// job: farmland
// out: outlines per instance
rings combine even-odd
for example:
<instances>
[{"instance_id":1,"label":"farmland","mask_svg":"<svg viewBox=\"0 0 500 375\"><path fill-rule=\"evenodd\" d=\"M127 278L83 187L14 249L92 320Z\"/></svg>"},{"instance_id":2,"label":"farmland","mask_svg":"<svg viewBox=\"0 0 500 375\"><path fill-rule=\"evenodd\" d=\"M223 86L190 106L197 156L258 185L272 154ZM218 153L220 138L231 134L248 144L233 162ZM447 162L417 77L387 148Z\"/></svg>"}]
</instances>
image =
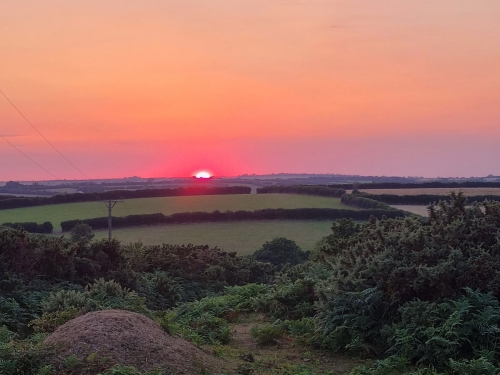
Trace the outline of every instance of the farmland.
<instances>
[{"instance_id":1,"label":"farmland","mask_svg":"<svg viewBox=\"0 0 500 375\"><path fill-rule=\"evenodd\" d=\"M456 191L460 190L467 196L491 195L495 195L500 196L500 188L460 188L462 189L454 188L409 188L407 189L359 189L360 191L376 195L384 194L397 195L401 196L404 195L439 195L448 196L451 191Z\"/></svg>"},{"instance_id":2,"label":"farmland","mask_svg":"<svg viewBox=\"0 0 500 375\"><path fill-rule=\"evenodd\" d=\"M176 244L187 244L216 246L226 251L235 251L241 255L251 254L264 243L276 237L285 237L294 241L304 250L311 250L316 242L323 237L331 233L332 221L251 221L249 222L219 223L201 223L128 228L114 230L112 235L124 244L140 241L146 245L156 245L161 243ZM95 231L96 238L107 238L107 231Z\"/></svg>"},{"instance_id":3,"label":"farmland","mask_svg":"<svg viewBox=\"0 0 500 375\"><path fill-rule=\"evenodd\" d=\"M282 194L248 195L191 196L132 199L126 200L122 203L117 204L113 210L113 216L125 216L135 214L161 213L168 215L179 212L190 212L199 211L203 212L222 211L232 211L245 210L250 211L271 208L324 208L353 209L340 203L340 199L302 195ZM34 221L39 223L50 221L54 226L55 231L61 231L60 222L73 219L83 219L107 216L106 206L101 202L83 202L81 203L73 203L21 208L4 210L0 210L0 223L9 222L25 222Z\"/></svg>"}]
</instances>

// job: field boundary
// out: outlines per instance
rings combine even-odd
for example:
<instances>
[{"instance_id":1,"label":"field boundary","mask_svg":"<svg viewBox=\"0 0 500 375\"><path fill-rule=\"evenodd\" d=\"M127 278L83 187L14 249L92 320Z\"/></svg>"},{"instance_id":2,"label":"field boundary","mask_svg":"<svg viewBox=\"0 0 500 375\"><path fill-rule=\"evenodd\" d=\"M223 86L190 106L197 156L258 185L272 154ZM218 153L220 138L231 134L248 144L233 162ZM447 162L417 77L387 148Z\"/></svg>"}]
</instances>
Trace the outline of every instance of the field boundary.
<instances>
[{"instance_id":1,"label":"field boundary","mask_svg":"<svg viewBox=\"0 0 500 375\"><path fill-rule=\"evenodd\" d=\"M356 195L369 199L385 203L391 205L427 205L436 203L440 201L450 201L450 196L425 194L415 195L406 195L384 194L377 195L365 192L357 192ZM475 202L482 202L486 200L493 201L500 201L500 196L490 195L481 195L479 196L468 196L467 199L468 204Z\"/></svg>"},{"instance_id":2,"label":"field boundary","mask_svg":"<svg viewBox=\"0 0 500 375\"><path fill-rule=\"evenodd\" d=\"M4 198L0 199L0 210L8 209L29 207L69 203L78 203L121 198L122 199L154 198L163 197L206 195L220 195L247 194L251 194L251 188L246 186L231 186L229 187L189 187L165 189L148 189L128 191L129 190L117 190L98 193L86 193L64 194L49 197L9 198Z\"/></svg>"},{"instance_id":3,"label":"field boundary","mask_svg":"<svg viewBox=\"0 0 500 375\"><path fill-rule=\"evenodd\" d=\"M193 212L175 213L171 215L165 215L161 213L138 215L132 215L120 217L113 217L113 228L121 228L154 225L212 222L249 221L268 220L335 220L344 218L358 220L367 220L371 217L382 218L382 217L393 218L411 215L411 213L395 209L386 210L378 209L369 209L356 211L352 210L321 208L300 208L296 209L268 209L252 211L200 212ZM97 218L78 220L70 220L61 222L61 227L63 232L70 231L76 224L83 223L90 225L93 229L105 229L108 225L108 217L99 217Z\"/></svg>"}]
</instances>

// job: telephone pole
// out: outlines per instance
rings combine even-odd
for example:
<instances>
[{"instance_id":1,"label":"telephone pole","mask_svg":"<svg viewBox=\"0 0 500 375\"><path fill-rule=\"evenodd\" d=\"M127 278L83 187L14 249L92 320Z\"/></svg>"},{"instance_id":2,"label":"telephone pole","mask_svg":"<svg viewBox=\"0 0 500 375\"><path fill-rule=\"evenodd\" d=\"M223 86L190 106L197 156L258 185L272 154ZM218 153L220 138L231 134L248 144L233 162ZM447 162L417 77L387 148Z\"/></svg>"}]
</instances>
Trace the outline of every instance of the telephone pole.
<instances>
[{"instance_id":1,"label":"telephone pole","mask_svg":"<svg viewBox=\"0 0 500 375\"><path fill-rule=\"evenodd\" d=\"M123 202L123 200L112 200L110 199L106 201L105 200L105 204L108 209L108 237L110 241L112 237L112 208L119 202Z\"/></svg>"}]
</instances>

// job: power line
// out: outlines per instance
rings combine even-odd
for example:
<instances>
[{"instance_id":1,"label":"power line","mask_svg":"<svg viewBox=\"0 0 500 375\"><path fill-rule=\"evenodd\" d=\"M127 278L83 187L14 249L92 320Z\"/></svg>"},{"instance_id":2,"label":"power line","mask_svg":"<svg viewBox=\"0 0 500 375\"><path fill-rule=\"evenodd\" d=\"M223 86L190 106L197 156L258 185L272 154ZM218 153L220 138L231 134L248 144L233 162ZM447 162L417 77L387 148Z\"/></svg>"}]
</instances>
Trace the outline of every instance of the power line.
<instances>
[{"instance_id":1,"label":"power line","mask_svg":"<svg viewBox=\"0 0 500 375\"><path fill-rule=\"evenodd\" d=\"M106 201L105 204L108 209L108 239L111 240L112 238L112 208L117 204L115 203L123 202L123 200L112 200L110 199Z\"/></svg>"},{"instance_id":2,"label":"power line","mask_svg":"<svg viewBox=\"0 0 500 375\"><path fill-rule=\"evenodd\" d=\"M1 138L3 139L10 145L14 148L20 153L32 162L49 174L56 178L56 180L61 180L61 178L60 178L39 164L34 160L22 151L9 141L2 135L0 135Z\"/></svg>"},{"instance_id":3,"label":"power line","mask_svg":"<svg viewBox=\"0 0 500 375\"><path fill-rule=\"evenodd\" d=\"M3 92L1 89L0 92L6 99L14 108L26 121L50 146L62 157L73 167L84 176L87 178L85 179L90 179L88 176L77 167L68 159L40 132L26 117Z\"/></svg>"}]
</instances>

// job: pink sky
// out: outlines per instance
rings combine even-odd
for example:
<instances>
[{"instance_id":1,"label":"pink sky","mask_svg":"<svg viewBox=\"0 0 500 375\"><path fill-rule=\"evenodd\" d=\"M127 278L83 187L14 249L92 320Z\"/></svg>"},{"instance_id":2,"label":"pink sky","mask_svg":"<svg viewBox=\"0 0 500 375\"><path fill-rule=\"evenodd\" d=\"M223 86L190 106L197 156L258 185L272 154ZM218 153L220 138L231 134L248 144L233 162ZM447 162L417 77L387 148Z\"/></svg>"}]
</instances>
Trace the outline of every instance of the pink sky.
<instances>
[{"instance_id":1,"label":"pink sky","mask_svg":"<svg viewBox=\"0 0 500 375\"><path fill-rule=\"evenodd\" d=\"M100 1L94 0L0 1L0 88L35 126L73 163L91 178L132 176L186 176L205 168L219 175L290 172L420 176L477 176L500 173L500 1L436 0L415 1L387 0L242 0ZM0 95L0 134L56 176L69 179L84 177L49 146ZM0 139L0 180L28 180L53 178Z\"/></svg>"}]
</instances>

